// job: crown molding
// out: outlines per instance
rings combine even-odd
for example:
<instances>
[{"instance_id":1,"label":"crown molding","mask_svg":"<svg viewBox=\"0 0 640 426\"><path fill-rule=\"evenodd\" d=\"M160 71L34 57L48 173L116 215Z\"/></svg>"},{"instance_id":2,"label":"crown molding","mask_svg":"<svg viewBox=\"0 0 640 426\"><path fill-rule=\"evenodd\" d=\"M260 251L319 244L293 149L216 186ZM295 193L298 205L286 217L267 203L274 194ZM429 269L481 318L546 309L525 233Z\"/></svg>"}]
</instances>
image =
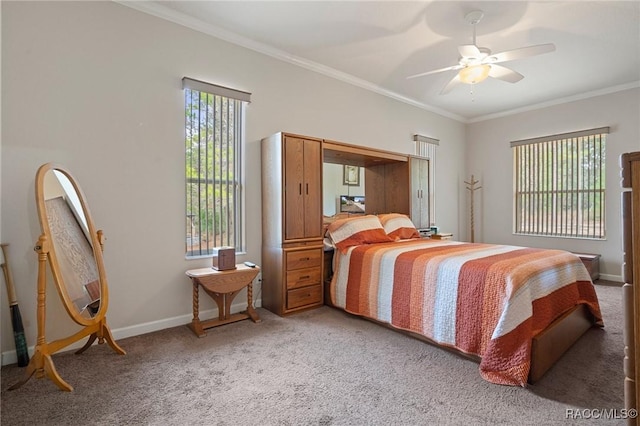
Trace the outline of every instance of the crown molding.
<instances>
[{"instance_id":1,"label":"crown molding","mask_svg":"<svg viewBox=\"0 0 640 426\"><path fill-rule=\"evenodd\" d=\"M114 0L114 2L153 16L166 20L225 41L318 73L395 100L454 120L466 124L475 123L508 116L594 97L640 87L640 81L625 84L571 96L500 112L470 118L464 117L405 96L349 74L321 64L305 59L237 34L168 8L154 1L140 1Z\"/></svg>"},{"instance_id":2,"label":"crown molding","mask_svg":"<svg viewBox=\"0 0 640 426\"><path fill-rule=\"evenodd\" d=\"M132 1L114 0L114 2L134 9L212 36L225 41L289 63L364 89L393 99L463 123L468 120L464 117L432 106L392 91L352 75L294 55L210 24L171 9L152 1Z\"/></svg>"},{"instance_id":3,"label":"crown molding","mask_svg":"<svg viewBox=\"0 0 640 426\"><path fill-rule=\"evenodd\" d=\"M487 115L477 117L465 120L465 123L470 124L513 115L517 114L541 109L549 107L586 99L627 90L640 87L640 81L636 81L627 84L619 85L571 96L561 98L524 107Z\"/></svg>"}]
</instances>

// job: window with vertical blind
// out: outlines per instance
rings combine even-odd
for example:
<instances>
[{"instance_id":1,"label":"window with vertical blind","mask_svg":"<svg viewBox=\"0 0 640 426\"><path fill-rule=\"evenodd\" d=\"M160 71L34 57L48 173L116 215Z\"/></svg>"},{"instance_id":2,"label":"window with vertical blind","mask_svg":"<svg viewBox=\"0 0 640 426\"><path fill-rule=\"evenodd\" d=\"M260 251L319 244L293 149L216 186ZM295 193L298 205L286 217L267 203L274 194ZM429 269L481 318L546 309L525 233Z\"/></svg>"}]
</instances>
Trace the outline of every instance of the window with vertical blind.
<instances>
[{"instance_id":1,"label":"window with vertical blind","mask_svg":"<svg viewBox=\"0 0 640 426\"><path fill-rule=\"evenodd\" d=\"M425 136L415 134L413 138L415 145L415 155L429 159L429 219L431 224L436 224L435 205L435 194L436 190L435 181L436 157L436 149L439 145L439 140Z\"/></svg>"},{"instance_id":2,"label":"window with vertical blind","mask_svg":"<svg viewBox=\"0 0 640 426\"><path fill-rule=\"evenodd\" d=\"M244 105L250 101L250 94L240 91L192 79L186 77L182 79L185 99L185 166L186 188L186 230L185 249L187 257L211 255L214 247L229 246L234 247L241 252L244 248L243 232L242 155L244 147Z\"/></svg>"},{"instance_id":3,"label":"window with vertical blind","mask_svg":"<svg viewBox=\"0 0 640 426\"><path fill-rule=\"evenodd\" d=\"M605 221L605 192L606 136L609 132L609 127L511 142L514 162L514 230L516 234L591 239L606 239Z\"/></svg>"}]
</instances>

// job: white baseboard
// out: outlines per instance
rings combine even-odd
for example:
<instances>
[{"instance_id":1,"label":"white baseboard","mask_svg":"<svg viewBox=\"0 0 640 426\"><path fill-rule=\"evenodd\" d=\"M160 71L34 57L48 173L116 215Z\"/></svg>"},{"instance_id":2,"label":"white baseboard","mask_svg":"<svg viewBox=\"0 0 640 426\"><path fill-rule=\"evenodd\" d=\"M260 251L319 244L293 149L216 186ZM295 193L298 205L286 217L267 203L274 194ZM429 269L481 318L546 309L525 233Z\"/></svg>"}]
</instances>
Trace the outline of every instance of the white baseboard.
<instances>
[{"instance_id":1,"label":"white baseboard","mask_svg":"<svg viewBox=\"0 0 640 426\"><path fill-rule=\"evenodd\" d=\"M600 274L599 279L610 281L618 282L622 283L624 282L622 276L620 275L604 274Z\"/></svg>"},{"instance_id":2,"label":"white baseboard","mask_svg":"<svg viewBox=\"0 0 640 426\"><path fill-rule=\"evenodd\" d=\"M112 330L115 341L126 338L144 334L191 323L193 317L193 313L173 317ZM1 366L17 363L17 354L15 350L12 350L1 353ZM199 312L199 318L214 318L218 316L218 308ZM80 349L86 341L86 338L66 347L57 353ZM247 307L247 301L231 305L231 313L243 312ZM262 307L260 298L254 302L254 307ZM35 346L30 346L28 349L30 356L34 354Z\"/></svg>"}]
</instances>

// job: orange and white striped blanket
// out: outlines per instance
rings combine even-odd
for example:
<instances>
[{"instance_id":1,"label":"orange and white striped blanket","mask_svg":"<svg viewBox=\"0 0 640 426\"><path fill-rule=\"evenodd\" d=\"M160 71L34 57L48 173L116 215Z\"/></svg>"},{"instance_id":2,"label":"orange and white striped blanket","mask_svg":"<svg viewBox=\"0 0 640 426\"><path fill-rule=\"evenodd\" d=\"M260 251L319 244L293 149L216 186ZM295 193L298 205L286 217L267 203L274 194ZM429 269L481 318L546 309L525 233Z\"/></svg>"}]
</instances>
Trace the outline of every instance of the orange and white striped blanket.
<instances>
[{"instance_id":1,"label":"orange and white striped blanket","mask_svg":"<svg viewBox=\"0 0 640 426\"><path fill-rule=\"evenodd\" d=\"M544 329L555 319L578 304L586 304L600 326L602 321L598 300L588 272L578 257L566 251L528 248L513 246L422 239L355 246L342 253L336 250L335 271L331 285L331 299L334 305L354 314L363 316L420 334L442 345L481 357L480 373L483 378L497 384L526 386L530 365L532 337Z\"/></svg>"}]
</instances>

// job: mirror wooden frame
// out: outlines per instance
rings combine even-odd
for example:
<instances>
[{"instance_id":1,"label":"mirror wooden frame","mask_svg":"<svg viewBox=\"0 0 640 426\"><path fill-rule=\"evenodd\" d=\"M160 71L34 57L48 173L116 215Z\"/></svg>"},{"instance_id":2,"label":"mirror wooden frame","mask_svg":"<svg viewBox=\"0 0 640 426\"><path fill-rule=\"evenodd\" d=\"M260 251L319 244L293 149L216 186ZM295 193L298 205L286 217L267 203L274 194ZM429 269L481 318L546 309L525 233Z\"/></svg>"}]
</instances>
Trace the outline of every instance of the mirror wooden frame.
<instances>
[{"instance_id":1,"label":"mirror wooden frame","mask_svg":"<svg viewBox=\"0 0 640 426\"><path fill-rule=\"evenodd\" d=\"M66 168L53 163L46 163L39 168L36 175L36 202L42 233L34 249L38 254L37 313L37 321L38 335L34 353L28 365L23 379L9 388L11 390L17 389L29 380L35 373L37 378L48 377L62 390L72 391L73 387L63 380L55 369L51 356L65 347L88 336L89 338L83 347L76 351L76 355L84 352L98 339L99 344L107 343L118 355L127 353L115 342L105 318L108 305L108 288L102 253L104 240L102 230L96 230L83 193L77 182ZM65 284L65 279L61 271L55 251L45 205L44 182L46 174L54 171L62 173L71 183L79 199L88 229L88 235L96 264L100 286L100 305L96 313L90 318L83 317L70 296ZM58 293L67 312L72 319L84 328L70 336L47 343L45 335L46 315L47 260L50 267Z\"/></svg>"}]
</instances>

